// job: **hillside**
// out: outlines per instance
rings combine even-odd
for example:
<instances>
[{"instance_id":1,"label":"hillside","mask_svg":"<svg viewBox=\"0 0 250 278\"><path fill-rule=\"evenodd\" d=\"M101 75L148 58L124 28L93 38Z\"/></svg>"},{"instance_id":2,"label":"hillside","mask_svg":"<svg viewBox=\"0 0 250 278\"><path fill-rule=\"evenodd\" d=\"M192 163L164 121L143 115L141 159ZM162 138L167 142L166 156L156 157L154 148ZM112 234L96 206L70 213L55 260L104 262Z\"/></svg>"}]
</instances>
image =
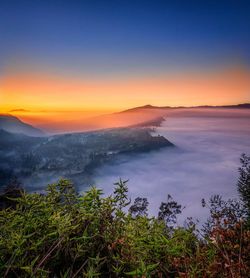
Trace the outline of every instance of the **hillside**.
<instances>
[{"instance_id":1,"label":"hillside","mask_svg":"<svg viewBox=\"0 0 250 278\"><path fill-rule=\"evenodd\" d=\"M75 131L94 130L110 128L118 128L130 126L149 126L151 122L159 121L159 119L175 116L195 116L212 115L216 114L220 116L229 116L234 112L232 111L240 110L242 115L244 114L248 114L250 110L250 104L244 104L235 105L227 106L207 106L185 107L181 107L157 106L147 105L136 107L126 110L110 114L101 115L99 116L93 117L79 121L77 120L70 122L70 127Z\"/></svg>"},{"instance_id":2,"label":"hillside","mask_svg":"<svg viewBox=\"0 0 250 278\"><path fill-rule=\"evenodd\" d=\"M173 146L174 145L162 136L152 136L150 128L133 127L129 128L111 129L93 132L74 133L44 137L33 137L21 134L15 134L0 130L0 186L6 184L11 178L15 176L27 186L34 190L35 187L39 188L45 184L55 180L59 177L66 177L72 179L78 185L88 185L93 182L92 175L95 168L105 163L113 161L120 155L128 155L132 153L147 152L161 148Z\"/></svg>"},{"instance_id":3,"label":"hillside","mask_svg":"<svg viewBox=\"0 0 250 278\"><path fill-rule=\"evenodd\" d=\"M0 129L10 132L15 133L20 133L31 136L37 137L41 136L45 136L45 133L41 130L21 121L21 120L14 116L7 114L0 114Z\"/></svg>"},{"instance_id":4,"label":"hillside","mask_svg":"<svg viewBox=\"0 0 250 278\"><path fill-rule=\"evenodd\" d=\"M193 109L198 108L196 109L203 108L223 108L228 109L226 108L241 109L250 109L250 103L245 103L241 104L231 105L213 106L208 105L198 106L179 106L175 107L167 106L154 106L149 104L132 108L122 111L116 114L119 114L133 112L145 110L159 109L163 110L176 109Z\"/></svg>"}]
</instances>

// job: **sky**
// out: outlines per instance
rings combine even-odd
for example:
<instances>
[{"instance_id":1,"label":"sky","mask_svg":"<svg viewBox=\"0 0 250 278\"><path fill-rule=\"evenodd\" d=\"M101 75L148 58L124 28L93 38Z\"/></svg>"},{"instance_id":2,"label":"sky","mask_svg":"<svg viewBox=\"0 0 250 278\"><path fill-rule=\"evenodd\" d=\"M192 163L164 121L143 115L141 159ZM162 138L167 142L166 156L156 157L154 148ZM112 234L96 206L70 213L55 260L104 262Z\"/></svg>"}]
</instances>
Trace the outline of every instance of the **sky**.
<instances>
[{"instance_id":1,"label":"sky","mask_svg":"<svg viewBox=\"0 0 250 278\"><path fill-rule=\"evenodd\" d=\"M53 0L34 0L30 1L0 0L0 113L11 113L35 121L49 121L52 116L63 119L69 117L69 113L81 114L87 117L121 110L147 104L162 106L167 105L173 106L214 105L232 104L250 102L250 23L249 19L250 2L238 0L204 1L118 0L114 1L80 0L65 1Z\"/></svg>"}]
</instances>

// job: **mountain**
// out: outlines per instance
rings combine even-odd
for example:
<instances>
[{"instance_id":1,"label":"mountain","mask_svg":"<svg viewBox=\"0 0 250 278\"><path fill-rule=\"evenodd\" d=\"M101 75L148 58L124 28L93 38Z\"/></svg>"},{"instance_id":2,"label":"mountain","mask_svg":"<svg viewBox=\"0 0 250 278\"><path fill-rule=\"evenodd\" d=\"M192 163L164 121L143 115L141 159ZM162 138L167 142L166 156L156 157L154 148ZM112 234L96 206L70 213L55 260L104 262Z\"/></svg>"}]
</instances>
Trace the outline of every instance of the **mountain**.
<instances>
[{"instance_id":1,"label":"mountain","mask_svg":"<svg viewBox=\"0 0 250 278\"><path fill-rule=\"evenodd\" d=\"M157 110L162 109L160 110L177 109L186 109L205 108L232 108L239 109L237 108L244 109L250 109L250 103L245 103L241 104L231 105L213 106L209 105L185 107L186 106L179 106L175 107L167 106L154 106L149 104L132 108L116 113L117 114L128 113L132 112L136 112L144 110L152 110L156 109Z\"/></svg>"},{"instance_id":2,"label":"mountain","mask_svg":"<svg viewBox=\"0 0 250 278\"><path fill-rule=\"evenodd\" d=\"M7 114L0 114L0 129L13 133L20 133L34 137L45 136L45 133L41 130L21 121L21 120L14 116Z\"/></svg>"},{"instance_id":3,"label":"mountain","mask_svg":"<svg viewBox=\"0 0 250 278\"><path fill-rule=\"evenodd\" d=\"M242 104L234 105L223 106L226 108L237 108L246 109L250 109L250 103L246 103Z\"/></svg>"},{"instance_id":4,"label":"mountain","mask_svg":"<svg viewBox=\"0 0 250 278\"><path fill-rule=\"evenodd\" d=\"M52 134L68 133L75 132L81 132L106 129L111 128L154 126L159 126L166 118L173 117L181 117L190 116L195 117L206 116L231 117L235 112L240 110L242 117L250 113L250 103L222 106L204 106L188 107L178 106L178 107L146 105L129 109L123 111L86 118L82 117L78 117L67 119L64 118L60 119L55 123L53 121L39 126L45 129ZM14 117L9 115L0 116L0 129L4 129L11 132L21 132L33 136L42 136L41 130L37 131L24 129L10 128L10 122L6 128L6 124L3 128L3 117L10 119L15 122L18 122L18 127L21 121Z\"/></svg>"},{"instance_id":5,"label":"mountain","mask_svg":"<svg viewBox=\"0 0 250 278\"><path fill-rule=\"evenodd\" d=\"M146 105L140 106L131 108L117 113L115 114L119 114L128 113L135 112L143 110L149 110L153 109L151 110L158 109L170 109L174 107L166 106L155 106L148 104Z\"/></svg>"},{"instance_id":6,"label":"mountain","mask_svg":"<svg viewBox=\"0 0 250 278\"><path fill-rule=\"evenodd\" d=\"M119 112L99 116L82 121L80 126L84 129L91 130L95 130L107 128L135 126L158 126L164 119L168 117L185 116L211 116L216 115L222 117L222 116L229 117L233 114L235 109L241 109L242 114L248 114L250 110L250 106L249 102L244 104L233 105L223 106L202 106L188 107L180 106L176 107L164 106L155 106L147 104L147 105L136 107ZM71 126L75 125L73 122Z\"/></svg>"},{"instance_id":7,"label":"mountain","mask_svg":"<svg viewBox=\"0 0 250 278\"><path fill-rule=\"evenodd\" d=\"M23 134L11 133L0 129L0 188L8 183L12 178L16 177L26 187L34 190L35 187L42 189L41 186L55 181L60 177L70 178L77 185L88 185L93 184L92 176L96 168L105 163L118 163L118 159L125 156L134 155L137 153L145 153L165 147L174 147L172 143L162 136L153 136L151 128L132 127L124 128L110 129L92 132L74 133L42 137L31 137Z\"/></svg>"}]
</instances>

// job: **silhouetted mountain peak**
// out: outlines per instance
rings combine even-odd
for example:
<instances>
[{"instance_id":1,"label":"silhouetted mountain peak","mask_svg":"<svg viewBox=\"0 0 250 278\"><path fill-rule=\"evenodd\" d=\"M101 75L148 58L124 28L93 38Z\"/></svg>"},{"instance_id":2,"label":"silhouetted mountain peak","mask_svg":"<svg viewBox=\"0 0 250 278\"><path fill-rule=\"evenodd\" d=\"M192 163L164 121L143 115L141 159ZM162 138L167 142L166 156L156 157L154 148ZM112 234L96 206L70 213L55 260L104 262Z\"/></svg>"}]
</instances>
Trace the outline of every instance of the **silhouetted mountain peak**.
<instances>
[{"instance_id":1,"label":"silhouetted mountain peak","mask_svg":"<svg viewBox=\"0 0 250 278\"><path fill-rule=\"evenodd\" d=\"M0 129L13 133L21 133L26 135L38 137L41 136L45 136L45 133L41 130L21 121L20 119L12 115L8 114L0 114Z\"/></svg>"},{"instance_id":2,"label":"silhouetted mountain peak","mask_svg":"<svg viewBox=\"0 0 250 278\"><path fill-rule=\"evenodd\" d=\"M130 112L141 110L148 109L154 109L161 108L163 107L159 107L148 104L147 104L143 106L140 106L132 108L119 112L119 113Z\"/></svg>"}]
</instances>

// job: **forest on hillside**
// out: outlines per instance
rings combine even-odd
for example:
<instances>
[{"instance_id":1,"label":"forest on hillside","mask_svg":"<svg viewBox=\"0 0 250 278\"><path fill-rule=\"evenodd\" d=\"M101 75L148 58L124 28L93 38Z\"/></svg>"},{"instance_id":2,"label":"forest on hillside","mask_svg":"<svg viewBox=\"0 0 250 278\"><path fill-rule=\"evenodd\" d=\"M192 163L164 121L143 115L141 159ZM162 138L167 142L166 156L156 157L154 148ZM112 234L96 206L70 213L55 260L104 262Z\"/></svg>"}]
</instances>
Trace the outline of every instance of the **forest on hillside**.
<instances>
[{"instance_id":1,"label":"forest on hillside","mask_svg":"<svg viewBox=\"0 0 250 278\"><path fill-rule=\"evenodd\" d=\"M174 145L163 136L152 135L154 129L151 127L134 127L107 129L100 131L62 134L58 135L38 137L34 137L22 134L8 132L0 129L0 192L4 185L8 184L15 177L25 185L26 190L43 189L45 184L51 183L55 181L60 177L64 177L74 182L75 186L92 184L93 177L92 177L94 169L106 163L110 163L122 155L145 153L165 147L173 147Z\"/></svg>"}]
</instances>

